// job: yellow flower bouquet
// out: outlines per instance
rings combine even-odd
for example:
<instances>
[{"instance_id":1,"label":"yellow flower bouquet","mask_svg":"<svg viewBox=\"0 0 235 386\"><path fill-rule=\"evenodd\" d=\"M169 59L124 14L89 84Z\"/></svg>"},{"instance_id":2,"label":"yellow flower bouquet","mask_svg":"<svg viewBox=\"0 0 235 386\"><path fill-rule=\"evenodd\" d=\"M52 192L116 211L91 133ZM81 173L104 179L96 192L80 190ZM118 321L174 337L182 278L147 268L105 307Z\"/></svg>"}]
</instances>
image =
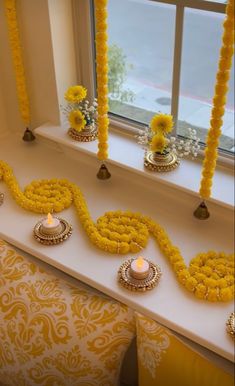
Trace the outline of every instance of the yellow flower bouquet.
<instances>
[{"instance_id":1,"label":"yellow flower bouquet","mask_svg":"<svg viewBox=\"0 0 235 386\"><path fill-rule=\"evenodd\" d=\"M199 143L199 138L197 138L195 129L188 128L187 138L183 139L179 138L179 139L174 136L168 135L173 131L174 124L172 115L168 114L157 113L153 117L150 122L149 126L144 129L145 130L140 130L137 136L138 143L141 144L144 149L161 154L164 154L168 152L172 152L176 154L180 158L191 155L193 158L196 157L200 148Z\"/></svg>"},{"instance_id":2,"label":"yellow flower bouquet","mask_svg":"<svg viewBox=\"0 0 235 386\"><path fill-rule=\"evenodd\" d=\"M97 114L97 101L95 98L92 104L86 99L87 93L87 89L80 85L76 85L68 88L65 93L64 97L67 102L66 106L61 108L66 116L70 126L68 133L73 139L80 141L90 141L96 139L97 132L96 128Z\"/></svg>"},{"instance_id":3,"label":"yellow flower bouquet","mask_svg":"<svg viewBox=\"0 0 235 386\"><path fill-rule=\"evenodd\" d=\"M179 165L179 158L191 155L193 159L196 157L200 148L199 143L199 138L197 138L195 129L188 128L187 138L183 139L170 136L174 126L173 117L169 114L157 113L152 118L148 127L142 130L140 130L137 136L138 143L145 149L145 166L152 171L168 171L172 170Z\"/></svg>"}]
</instances>

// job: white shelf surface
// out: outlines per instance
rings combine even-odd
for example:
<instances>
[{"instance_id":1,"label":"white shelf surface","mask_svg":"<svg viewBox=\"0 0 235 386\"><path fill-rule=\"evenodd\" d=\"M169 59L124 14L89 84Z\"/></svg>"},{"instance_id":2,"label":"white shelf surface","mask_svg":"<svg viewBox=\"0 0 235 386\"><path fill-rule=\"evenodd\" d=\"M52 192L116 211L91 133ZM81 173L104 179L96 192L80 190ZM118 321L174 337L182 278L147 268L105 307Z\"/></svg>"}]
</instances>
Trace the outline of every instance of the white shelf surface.
<instances>
[{"instance_id":1,"label":"white shelf surface","mask_svg":"<svg viewBox=\"0 0 235 386\"><path fill-rule=\"evenodd\" d=\"M43 246L34 239L32 233L34 225L41 219L41 215L29 212L19 207L11 197L5 184L0 180L0 190L5 193L4 203L0 208L0 237L28 253L124 303L225 358L233 361L234 348L232 339L226 333L225 324L229 315L233 310L233 302L223 303L212 303L199 300L179 284L169 263L159 250L154 239L150 237L147 247L140 254L160 265L163 274L157 287L146 293L133 293L121 287L117 281L117 271L122 262L134 255L112 255L96 248L90 242L77 217L73 206L61 212L61 216L73 225L73 234L65 243L55 246ZM199 199L183 191L175 192L170 186L158 183L150 184L140 174L137 179L135 174L114 165L111 166L112 178L106 181L101 181L96 178L99 162L83 152L76 153L77 160L70 158L58 148L50 148L39 139L32 143L25 143L19 138L0 139L0 158L10 164L22 189L33 180L45 178L66 178L75 183L81 188L94 221L108 210L126 210L137 211L150 216L165 228L173 243L179 247L187 263L199 252L213 250L231 253L233 249L233 211L210 202L211 218L206 221L199 221L191 215Z\"/></svg>"},{"instance_id":2,"label":"white shelf surface","mask_svg":"<svg viewBox=\"0 0 235 386\"><path fill-rule=\"evenodd\" d=\"M144 176L148 182L161 183L172 187L172 188L185 191L195 197L199 197L198 193L200 184L202 165L202 161L198 159L193 161L189 159L183 159L180 166L172 172L164 173L158 173L149 171L143 166L144 151L133 137L111 130L109 134L109 158L106 164L119 166L120 168L134 172L138 176ZM47 123L35 130L37 135L44 138L55 142L59 145L75 151L87 154L96 158L97 148L97 141L86 143L78 142L72 139L67 133L67 129ZM228 168L221 166L217 165L213 181L212 194L208 202L214 202L222 206L232 209L234 205L234 175L232 167Z\"/></svg>"}]
</instances>

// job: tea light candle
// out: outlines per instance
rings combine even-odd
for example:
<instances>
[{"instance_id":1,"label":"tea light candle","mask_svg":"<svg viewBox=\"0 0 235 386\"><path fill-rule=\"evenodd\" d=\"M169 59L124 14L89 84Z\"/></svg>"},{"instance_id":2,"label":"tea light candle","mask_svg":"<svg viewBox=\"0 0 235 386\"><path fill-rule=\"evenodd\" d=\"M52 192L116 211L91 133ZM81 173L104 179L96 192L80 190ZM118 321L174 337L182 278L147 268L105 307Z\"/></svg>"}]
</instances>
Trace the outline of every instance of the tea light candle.
<instances>
[{"instance_id":1,"label":"tea light candle","mask_svg":"<svg viewBox=\"0 0 235 386\"><path fill-rule=\"evenodd\" d=\"M48 214L47 219L43 220L42 225L42 232L48 235L54 235L59 234L62 229L62 227L59 219L55 218L49 213Z\"/></svg>"},{"instance_id":2,"label":"tea light candle","mask_svg":"<svg viewBox=\"0 0 235 386\"><path fill-rule=\"evenodd\" d=\"M149 273L149 268L150 268L149 264L142 256L139 257L131 262L130 270L130 274L133 278L137 279L142 280L148 277Z\"/></svg>"}]
</instances>

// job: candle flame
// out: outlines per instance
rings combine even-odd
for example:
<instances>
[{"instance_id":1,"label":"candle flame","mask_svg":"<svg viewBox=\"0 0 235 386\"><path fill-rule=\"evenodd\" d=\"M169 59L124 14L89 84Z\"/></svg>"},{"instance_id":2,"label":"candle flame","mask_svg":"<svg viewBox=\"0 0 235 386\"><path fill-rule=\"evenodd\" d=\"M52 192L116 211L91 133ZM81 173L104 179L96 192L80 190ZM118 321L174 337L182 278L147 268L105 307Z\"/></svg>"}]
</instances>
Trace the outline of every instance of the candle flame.
<instances>
[{"instance_id":1,"label":"candle flame","mask_svg":"<svg viewBox=\"0 0 235 386\"><path fill-rule=\"evenodd\" d=\"M142 258L141 256L137 258L136 263L136 264L138 268L142 268L142 267L144 263L144 261L143 256Z\"/></svg>"},{"instance_id":2,"label":"candle flame","mask_svg":"<svg viewBox=\"0 0 235 386\"><path fill-rule=\"evenodd\" d=\"M48 212L47 218L47 222L48 224L52 224L53 223L53 219L51 214L49 213Z\"/></svg>"}]
</instances>

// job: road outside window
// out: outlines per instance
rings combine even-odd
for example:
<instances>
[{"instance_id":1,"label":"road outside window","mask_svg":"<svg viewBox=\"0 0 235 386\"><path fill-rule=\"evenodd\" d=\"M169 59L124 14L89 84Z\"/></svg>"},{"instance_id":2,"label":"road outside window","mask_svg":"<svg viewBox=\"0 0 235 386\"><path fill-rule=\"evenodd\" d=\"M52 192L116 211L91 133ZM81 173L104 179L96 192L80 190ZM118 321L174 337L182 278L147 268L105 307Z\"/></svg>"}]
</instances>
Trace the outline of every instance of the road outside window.
<instances>
[{"instance_id":1,"label":"road outside window","mask_svg":"<svg viewBox=\"0 0 235 386\"><path fill-rule=\"evenodd\" d=\"M109 0L109 31L109 86L110 112L132 120L147 124L156 112L171 113L172 94L171 96L174 49L174 42L176 6L147 0ZM177 133L184 136L188 127L196 128L199 138L204 142L209 125L211 107L216 73L221 42L223 14L195 9L185 8L182 60ZM234 69L231 70L230 88L227 98L227 103L220 145L223 150L234 151Z\"/></svg>"}]
</instances>

